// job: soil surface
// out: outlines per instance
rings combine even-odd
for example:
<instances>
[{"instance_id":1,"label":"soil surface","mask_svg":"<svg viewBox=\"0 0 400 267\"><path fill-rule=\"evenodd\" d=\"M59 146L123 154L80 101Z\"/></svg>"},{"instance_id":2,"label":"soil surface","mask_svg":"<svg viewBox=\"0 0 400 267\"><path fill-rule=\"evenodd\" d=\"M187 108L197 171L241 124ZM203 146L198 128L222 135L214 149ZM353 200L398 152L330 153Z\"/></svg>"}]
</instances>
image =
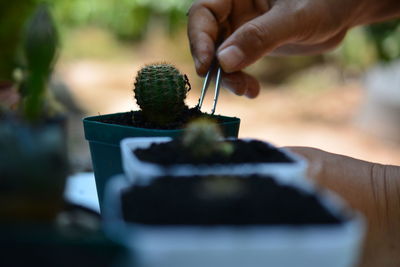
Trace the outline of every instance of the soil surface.
<instances>
[{"instance_id":1,"label":"soil surface","mask_svg":"<svg viewBox=\"0 0 400 267\"><path fill-rule=\"evenodd\" d=\"M202 112L195 107L193 108L188 108L184 110L182 116L176 121L167 125L162 126L148 122L143 116L142 111L133 111L125 113L119 114L121 115L104 118L99 119L99 121L105 123L122 125L127 126L131 126L140 128L155 129L180 129L184 128L186 124L190 121L203 116L210 116L207 114Z\"/></svg>"},{"instance_id":2,"label":"soil surface","mask_svg":"<svg viewBox=\"0 0 400 267\"><path fill-rule=\"evenodd\" d=\"M293 187L277 184L272 178L266 177L253 176L245 178L233 177L165 177L154 180L149 186L134 186L123 192L121 197L124 220L131 222L153 225L264 225L300 225L333 224L340 223L340 220L323 207L315 196L300 191Z\"/></svg>"},{"instance_id":3,"label":"soil surface","mask_svg":"<svg viewBox=\"0 0 400 267\"><path fill-rule=\"evenodd\" d=\"M152 144L148 149L139 149L133 152L140 160L151 162L166 166L176 164L221 164L244 163L263 163L267 162L288 163L294 162L284 154L275 148L271 147L260 141L250 141L250 142L239 140L232 141L234 148L233 153L229 156L222 155L218 153L215 153L208 157L200 159L192 156L191 151L184 147L182 147L179 140L175 140L170 142L157 144Z\"/></svg>"}]
</instances>

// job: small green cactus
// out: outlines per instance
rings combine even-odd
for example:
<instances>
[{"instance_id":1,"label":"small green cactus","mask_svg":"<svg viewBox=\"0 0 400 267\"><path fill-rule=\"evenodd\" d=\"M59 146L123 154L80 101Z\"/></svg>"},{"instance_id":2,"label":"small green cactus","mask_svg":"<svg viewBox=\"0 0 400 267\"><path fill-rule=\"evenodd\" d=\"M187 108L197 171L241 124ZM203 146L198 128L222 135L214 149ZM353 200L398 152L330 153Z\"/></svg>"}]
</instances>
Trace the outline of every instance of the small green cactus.
<instances>
[{"instance_id":1,"label":"small green cactus","mask_svg":"<svg viewBox=\"0 0 400 267\"><path fill-rule=\"evenodd\" d=\"M223 135L220 129L216 123L212 120L208 118L201 118L195 120L189 124L185 130L182 141L183 146L191 152L191 154L194 158L201 159L206 158L211 155L217 153L224 156L228 156L232 154L234 149L231 143L222 141Z\"/></svg>"},{"instance_id":2,"label":"small green cactus","mask_svg":"<svg viewBox=\"0 0 400 267\"><path fill-rule=\"evenodd\" d=\"M180 117L186 106L184 101L187 93L190 89L190 85L187 76L179 72L173 65L165 63L150 64L139 70L136 78L134 91L136 100L141 109L146 120L152 124L163 126L175 121L179 117Z\"/></svg>"},{"instance_id":3,"label":"small green cactus","mask_svg":"<svg viewBox=\"0 0 400 267\"><path fill-rule=\"evenodd\" d=\"M26 66L24 78L20 87L20 92L23 98L23 106L22 106L24 117L28 120L32 122L38 121L44 115L47 90L47 84L57 57L59 46L59 42L58 33L54 21L47 4L41 3L32 16L27 25L24 37L23 49Z\"/></svg>"}]
</instances>

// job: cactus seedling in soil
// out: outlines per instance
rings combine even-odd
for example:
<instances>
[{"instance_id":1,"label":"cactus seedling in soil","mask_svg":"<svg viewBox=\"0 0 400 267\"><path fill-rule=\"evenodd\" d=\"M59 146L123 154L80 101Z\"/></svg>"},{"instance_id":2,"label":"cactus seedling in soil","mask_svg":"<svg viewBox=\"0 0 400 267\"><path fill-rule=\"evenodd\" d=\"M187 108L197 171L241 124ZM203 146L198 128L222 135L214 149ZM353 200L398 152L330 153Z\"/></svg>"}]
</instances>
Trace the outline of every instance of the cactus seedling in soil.
<instances>
[{"instance_id":1,"label":"cactus seedling in soil","mask_svg":"<svg viewBox=\"0 0 400 267\"><path fill-rule=\"evenodd\" d=\"M217 123L210 119L206 118L200 118L190 122L185 130L183 137L182 142L183 147L189 151L193 158L198 159L206 158L214 154L217 154L228 157L234 151L233 144L226 142L222 142L223 135Z\"/></svg>"},{"instance_id":2,"label":"cactus seedling in soil","mask_svg":"<svg viewBox=\"0 0 400 267\"><path fill-rule=\"evenodd\" d=\"M190 89L190 85L187 76L179 72L173 65L165 63L158 63L145 66L138 73L136 78L134 91L136 100L142 111L143 115L147 121L153 124L161 126L168 125L181 116L183 112L187 107L184 102L187 93Z\"/></svg>"},{"instance_id":3,"label":"cactus seedling in soil","mask_svg":"<svg viewBox=\"0 0 400 267\"><path fill-rule=\"evenodd\" d=\"M261 141L253 140L231 140L223 141L219 135L219 131L209 125L204 125L203 119L199 119L202 125L199 128L199 121L196 121L186 127L184 136L178 139L163 143L154 143L149 148L137 149L133 152L139 160L158 164L162 166L169 166L177 164L190 164L194 165L203 164L227 164L260 163L294 163L293 159L278 149L267 144ZM204 127L209 130L204 131Z\"/></svg>"}]
</instances>

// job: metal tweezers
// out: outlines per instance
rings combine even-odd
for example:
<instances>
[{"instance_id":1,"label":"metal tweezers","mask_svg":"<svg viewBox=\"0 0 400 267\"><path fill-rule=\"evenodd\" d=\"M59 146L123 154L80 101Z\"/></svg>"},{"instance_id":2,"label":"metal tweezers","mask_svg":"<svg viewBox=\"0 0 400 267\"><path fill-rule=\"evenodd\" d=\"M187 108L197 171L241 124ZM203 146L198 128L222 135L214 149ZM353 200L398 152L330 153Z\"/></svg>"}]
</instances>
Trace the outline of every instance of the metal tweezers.
<instances>
[{"instance_id":1,"label":"metal tweezers","mask_svg":"<svg viewBox=\"0 0 400 267\"><path fill-rule=\"evenodd\" d=\"M216 107L218 100L220 88L221 80L221 75L222 73L221 68L218 63L217 59L214 59L213 63L212 63L210 68L206 75L203 85L200 98L197 107L200 111L208 88L209 87L213 77L213 75L216 69L216 80L214 97L212 111L211 109L211 114L215 114Z\"/></svg>"}]
</instances>

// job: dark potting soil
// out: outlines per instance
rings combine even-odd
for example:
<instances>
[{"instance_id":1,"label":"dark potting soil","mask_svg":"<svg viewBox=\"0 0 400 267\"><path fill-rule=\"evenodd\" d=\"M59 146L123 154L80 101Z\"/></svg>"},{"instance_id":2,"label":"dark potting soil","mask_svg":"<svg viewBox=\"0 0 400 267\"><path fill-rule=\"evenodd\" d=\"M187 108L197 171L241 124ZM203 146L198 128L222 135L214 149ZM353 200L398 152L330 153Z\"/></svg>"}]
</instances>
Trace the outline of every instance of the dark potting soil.
<instances>
[{"instance_id":1,"label":"dark potting soil","mask_svg":"<svg viewBox=\"0 0 400 267\"><path fill-rule=\"evenodd\" d=\"M193 108L188 108L183 111L182 116L180 116L178 120L168 125L162 126L156 124L148 123L143 116L142 111L132 111L124 113L110 117L104 118L100 118L99 121L105 123L136 127L140 128L155 129L163 129L168 130L179 129L184 128L186 124L190 121L203 116L210 116L207 114L202 112L195 107Z\"/></svg>"},{"instance_id":2,"label":"dark potting soil","mask_svg":"<svg viewBox=\"0 0 400 267\"><path fill-rule=\"evenodd\" d=\"M205 226L220 225L300 225L333 224L342 222L322 206L315 196L301 191L291 186L279 185L273 179L266 177L252 176L247 178L229 177L164 177L155 180L149 185L144 186L136 185L124 191L121 195L123 215L125 221L151 225L201 225Z\"/></svg>"},{"instance_id":3,"label":"dark potting soil","mask_svg":"<svg viewBox=\"0 0 400 267\"><path fill-rule=\"evenodd\" d=\"M184 147L182 147L179 140L174 140L166 143L152 144L148 149L139 149L134 152L137 157L141 160L155 163L166 166L174 164L221 164L244 163L256 163L267 162L292 163L293 161L284 154L275 148L265 144L263 142L254 140L250 141L237 140L231 141L234 146L234 151L229 157L216 153L206 158L199 159L192 156L190 152Z\"/></svg>"}]
</instances>

